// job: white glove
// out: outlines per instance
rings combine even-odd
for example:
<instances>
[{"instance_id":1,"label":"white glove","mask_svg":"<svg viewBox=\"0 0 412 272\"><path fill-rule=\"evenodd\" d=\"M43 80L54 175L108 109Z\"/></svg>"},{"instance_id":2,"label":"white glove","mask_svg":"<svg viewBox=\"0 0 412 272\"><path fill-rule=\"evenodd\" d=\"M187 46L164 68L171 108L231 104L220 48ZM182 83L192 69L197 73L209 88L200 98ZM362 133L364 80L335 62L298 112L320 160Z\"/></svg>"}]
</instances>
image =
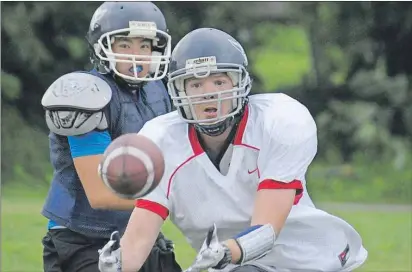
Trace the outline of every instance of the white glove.
<instances>
[{"instance_id":1,"label":"white glove","mask_svg":"<svg viewBox=\"0 0 412 272\"><path fill-rule=\"evenodd\" d=\"M217 233L217 229L215 223L209 230L206 238L194 262L185 272L199 272L210 268L217 269L222 269L228 265L231 261L231 253L229 249L225 244L219 243Z\"/></svg>"},{"instance_id":2,"label":"white glove","mask_svg":"<svg viewBox=\"0 0 412 272\"><path fill-rule=\"evenodd\" d=\"M120 236L118 231L116 231L111 234L110 240L102 249L98 250L99 256L99 261L98 265L99 271L104 272L121 272L121 257L120 240Z\"/></svg>"}]
</instances>

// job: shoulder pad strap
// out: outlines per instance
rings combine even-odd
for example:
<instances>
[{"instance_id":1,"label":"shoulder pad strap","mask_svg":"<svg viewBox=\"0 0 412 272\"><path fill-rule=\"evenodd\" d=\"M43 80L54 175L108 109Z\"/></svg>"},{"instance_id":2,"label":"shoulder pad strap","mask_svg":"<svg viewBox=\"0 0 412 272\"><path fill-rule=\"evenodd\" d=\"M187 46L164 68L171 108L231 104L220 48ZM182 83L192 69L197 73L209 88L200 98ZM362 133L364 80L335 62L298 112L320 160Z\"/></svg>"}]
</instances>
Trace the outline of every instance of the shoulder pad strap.
<instances>
[{"instance_id":1,"label":"shoulder pad strap","mask_svg":"<svg viewBox=\"0 0 412 272\"><path fill-rule=\"evenodd\" d=\"M98 111L105 107L110 102L112 95L112 91L110 85L102 79L96 76L86 73L73 72L62 76L52 83L43 96L41 103L44 108L49 109L76 109L90 111Z\"/></svg>"},{"instance_id":2,"label":"shoulder pad strap","mask_svg":"<svg viewBox=\"0 0 412 272\"><path fill-rule=\"evenodd\" d=\"M64 136L71 136L84 134L96 129L102 130L107 129L108 125L103 109L110 101L112 96L111 86L102 79L96 76L90 74L78 72L74 72L63 76L56 80L47 90L42 99L42 104L46 111L45 117L47 125L51 132Z\"/></svg>"}]
</instances>

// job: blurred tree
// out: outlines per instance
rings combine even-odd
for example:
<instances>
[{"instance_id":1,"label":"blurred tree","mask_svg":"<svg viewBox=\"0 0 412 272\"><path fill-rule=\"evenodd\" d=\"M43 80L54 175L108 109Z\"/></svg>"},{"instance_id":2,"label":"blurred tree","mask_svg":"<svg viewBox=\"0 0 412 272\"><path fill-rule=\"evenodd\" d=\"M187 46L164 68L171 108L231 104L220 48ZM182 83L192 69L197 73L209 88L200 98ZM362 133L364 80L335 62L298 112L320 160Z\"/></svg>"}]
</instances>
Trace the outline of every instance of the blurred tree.
<instances>
[{"instance_id":1,"label":"blurred tree","mask_svg":"<svg viewBox=\"0 0 412 272\"><path fill-rule=\"evenodd\" d=\"M48 156L47 137L45 131L44 113L40 103L41 97L48 86L61 75L68 72L84 68L88 61L87 52L87 46L84 37L87 30L90 18L95 8L99 3L76 2L75 4L66 2L1 2L1 31L2 79L1 83L2 95L2 148L1 153L2 159L2 181L6 183L14 181L23 181L37 183L51 180L45 176L50 174Z\"/></svg>"},{"instance_id":2,"label":"blurred tree","mask_svg":"<svg viewBox=\"0 0 412 272\"><path fill-rule=\"evenodd\" d=\"M2 44L1 50L2 58L2 74L9 75L8 79L14 78L21 91L11 99L2 92L2 102L15 106L26 120L31 124L45 128L42 118L43 112L40 104L41 96L49 85L61 75L68 72L81 69L87 64L87 45L84 37L88 28L89 21L98 3L79 2L75 4L64 2L2 2L1 26L2 30L1 40ZM11 89L7 85L7 90Z\"/></svg>"},{"instance_id":3,"label":"blurred tree","mask_svg":"<svg viewBox=\"0 0 412 272\"><path fill-rule=\"evenodd\" d=\"M293 9L298 24L305 27L309 37L312 55L312 72L299 88L295 88L291 91L305 101L317 118L321 140L320 154L325 155L337 147L344 161L349 161L356 153L366 151L372 157L383 157L396 158L403 157L410 152L411 126L412 122L411 113L412 98L411 81L412 70L409 70L408 55L400 50L390 50L394 47L406 48L411 35L412 21L410 17L412 6L394 3L351 2L345 3L318 2L314 3L299 3L300 8Z\"/></svg>"}]
</instances>

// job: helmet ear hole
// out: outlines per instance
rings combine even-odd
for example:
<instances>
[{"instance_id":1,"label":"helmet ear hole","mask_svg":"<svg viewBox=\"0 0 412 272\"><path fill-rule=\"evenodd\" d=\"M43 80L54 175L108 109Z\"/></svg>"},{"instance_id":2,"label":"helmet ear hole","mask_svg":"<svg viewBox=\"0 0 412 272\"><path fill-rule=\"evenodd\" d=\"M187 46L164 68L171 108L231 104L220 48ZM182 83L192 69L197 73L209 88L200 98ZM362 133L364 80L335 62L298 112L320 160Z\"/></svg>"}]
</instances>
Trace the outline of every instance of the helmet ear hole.
<instances>
[{"instance_id":1,"label":"helmet ear hole","mask_svg":"<svg viewBox=\"0 0 412 272\"><path fill-rule=\"evenodd\" d=\"M166 47L167 43L167 41L165 37L161 36L157 36L156 45L156 47L160 49L164 49Z\"/></svg>"},{"instance_id":2,"label":"helmet ear hole","mask_svg":"<svg viewBox=\"0 0 412 272\"><path fill-rule=\"evenodd\" d=\"M231 79L234 86L238 86L240 80L239 78L241 77L240 73L242 72L236 73L238 72L227 72L228 77Z\"/></svg>"},{"instance_id":3,"label":"helmet ear hole","mask_svg":"<svg viewBox=\"0 0 412 272\"><path fill-rule=\"evenodd\" d=\"M180 97L181 95L182 92L185 96L185 89L184 87L185 83L185 79L183 78L179 78L174 81L174 85L177 90L178 90L179 94Z\"/></svg>"}]
</instances>

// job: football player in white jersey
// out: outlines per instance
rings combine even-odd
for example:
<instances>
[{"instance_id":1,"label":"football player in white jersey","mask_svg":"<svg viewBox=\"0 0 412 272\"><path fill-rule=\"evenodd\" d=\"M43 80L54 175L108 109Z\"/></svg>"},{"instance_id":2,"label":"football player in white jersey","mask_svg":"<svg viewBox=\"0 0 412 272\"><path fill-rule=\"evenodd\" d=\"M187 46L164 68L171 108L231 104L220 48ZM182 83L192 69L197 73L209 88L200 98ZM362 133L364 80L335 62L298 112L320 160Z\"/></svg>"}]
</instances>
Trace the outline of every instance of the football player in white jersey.
<instances>
[{"instance_id":1,"label":"football player in white jersey","mask_svg":"<svg viewBox=\"0 0 412 272\"><path fill-rule=\"evenodd\" d=\"M192 265L186 271L229 271L233 272L292 271L351 271L361 265L368 257L358 233L345 221L316 208L306 190L305 174L317 151L317 129L313 118L305 106L283 93L250 95L251 80L247 70L248 60L242 47L233 37L217 29L203 28L188 33L176 46L172 54L168 86L170 94L177 111L158 117L147 123L139 133L152 139L162 150L165 158L165 173L159 186L151 193L137 201L125 233L119 244L114 238L100 252L100 267L105 267L100 271L138 271L147 257L164 221L168 217L181 231L198 254Z\"/></svg>"}]
</instances>

